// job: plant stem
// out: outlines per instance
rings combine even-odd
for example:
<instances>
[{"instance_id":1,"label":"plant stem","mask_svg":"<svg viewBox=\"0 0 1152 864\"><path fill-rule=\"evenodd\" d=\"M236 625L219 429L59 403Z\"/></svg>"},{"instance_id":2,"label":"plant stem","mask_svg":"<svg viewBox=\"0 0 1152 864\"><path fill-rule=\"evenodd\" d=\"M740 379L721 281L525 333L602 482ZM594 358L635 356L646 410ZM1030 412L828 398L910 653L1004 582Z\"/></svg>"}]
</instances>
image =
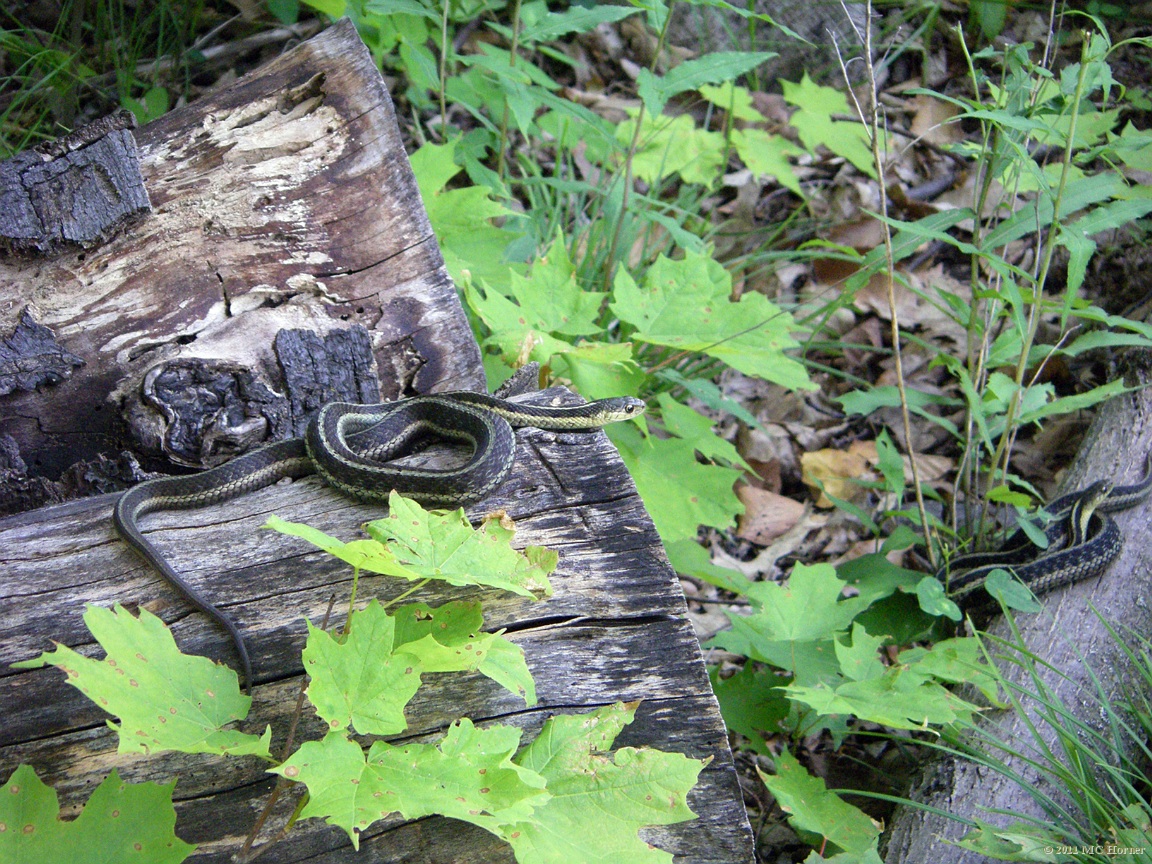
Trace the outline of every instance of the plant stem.
<instances>
[{"instance_id":1,"label":"plant stem","mask_svg":"<svg viewBox=\"0 0 1152 864\"><path fill-rule=\"evenodd\" d=\"M425 587L431 580L429 577L421 580L407 590L396 597L388 601L381 604L382 608L387 609L402 601L413 594Z\"/></svg>"},{"instance_id":2,"label":"plant stem","mask_svg":"<svg viewBox=\"0 0 1152 864\"><path fill-rule=\"evenodd\" d=\"M877 82L872 56L871 27L867 25L863 28L864 59L869 87L870 104L866 115L858 102L857 107L869 133L873 162L877 171L886 263L885 284L890 314L891 338L896 380L900 399L904 440L912 474L913 486L925 539L930 564L933 569L937 567L931 528L928 520L914 451L905 377L903 369L899 318L895 295L894 258L890 225L888 221L888 203L885 181L885 161L883 157ZM864 15L865 22L872 21L872 0L868 0ZM841 64L850 93L851 86L842 57Z\"/></svg>"},{"instance_id":3,"label":"plant stem","mask_svg":"<svg viewBox=\"0 0 1152 864\"><path fill-rule=\"evenodd\" d=\"M1002 477L1007 477L1011 451L1017 432L1016 421L1025 389L1024 380L1028 366L1028 359L1038 331L1043 306L1042 295L1050 269L1060 228L1060 209L1070 170L1079 114L1089 62L1088 52L1091 40L1086 38L1082 44L1081 59L1075 94L1072 103L1069 129L1067 134L1060 178L1052 204L1053 210L1052 219L1045 236L1037 272L1034 277L1032 302L1029 311L1028 330L1016 366L1014 379L1016 386L1005 412L1005 432L1001 437L992 463L994 471L998 465ZM1038 222L1042 197L1037 195L1036 203Z\"/></svg>"},{"instance_id":4,"label":"plant stem","mask_svg":"<svg viewBox=\"0 0 1152 864\"><path fill-rule=\"evenodd\" d=\"M633 183L633 162L638 146L645 113L645 106L642 101L635 119L635 128L625 158L625 169L620 210L617 216L604 274L603 291L607 294L611 289L619 243L628 208L630 194ZM664 23L661 30L649 71L655 74L665 43L674 3L669 1Z\"/></svg>"},{"instance_id":5,"label":"plant stem","mask_svg":"<svg viewBox=\"0 0 1152 864\"><path fill-rule=\"evenodd\" d=\"M508 98L505 94L500 130L500 144L498 152L497 174L502 183L505 179L506 165L506 152L508 144L508 125L510 117L510 111ZM508 66L514 68L516 63L520 25L520 14L521 0L514 0L512 16L512 40Z\"/></svg>"},{"instance_id":6,"label":"plant stem","mask_svg":"<svg viewBox=\"0 0 1152 864\"><path fill-rule=\"evenodd\" d=\"M441 30L439 76L439 86L438 91L441 121L440 134L440 141L446 141L448 125L447 120L446 95L446 69L449 40L448 39L448 25L449 9L451 0L442 0Z\"/></svg>"}]
</instances>

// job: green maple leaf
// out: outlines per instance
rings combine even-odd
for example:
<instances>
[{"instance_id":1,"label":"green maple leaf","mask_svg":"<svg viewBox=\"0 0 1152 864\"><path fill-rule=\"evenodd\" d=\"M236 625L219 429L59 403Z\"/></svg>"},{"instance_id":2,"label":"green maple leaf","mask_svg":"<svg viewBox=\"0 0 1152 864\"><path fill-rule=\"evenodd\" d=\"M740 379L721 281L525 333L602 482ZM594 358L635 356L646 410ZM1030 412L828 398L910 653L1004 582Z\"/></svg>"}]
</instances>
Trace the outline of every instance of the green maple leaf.
<instances>
[{"instance_id":1,"label":"green maple leaf","mask_svg":"<svg viewBox=\"0 0 1152 864\"><path fill-rule=\"evenodd\" d=\"M797 346L789 332L800 329L789 314L768 301L761 293L745 293L738 302L731 302L731 275L709 256L687 252L683 260L674 261L662 256L647 270L642 289L622 267L617 273L611 307L616 316L637 328L633 339L687 351L698 351L720 359L741 372L778 383L790 389L815 389L803 366L783 352Z\"/></svg>"},{"instance_id":2,"label":"green maple leaf","mask_svg":"<svg viewBox=\"0 0 1152 864\"><path fill-rule=\"evenodd\" d=\"M372 539L345 543L309 526L270 517L265 527L302 538L357 568L410 580L437 579L456 586L479 585L503 589L523 596L536 597L550 596L553 591L546 577L556 568L558 553L541 547L527 547L521 553L509 546L515 530L501 524L500 519L486 519L479 529L472 529L462 508L451 512L427 511L418 504L393 492L389 497L389 517L368 524L366 528Z\"/></svg>"},{"instance_id":3,"label":"green maple leaf","mask_svg":"<svg viewBox=\"0 0 1152 864\"><path fill-rule=\"evenodd\" d=\"M726 727L745 736L752 750L765 756L774 756L765 738L772 738L789 731L786 723L792 708L780 686L785 682L775 671L760 667L753 663L746 663L737 673L727 678L718 677L719 667L709 667L709 675Z\"/></svg>"},{"instance_id":4,"label":"green maple leaf","mask_svg":"<svg viewBox=\"0 0 1152 864\"><path fill-rule=\"evenodd\" d=\"M952 638L937 642L929 649L920 647L903 650L898 656L898 662L903 665L914 665L918 672L946 682L957 684L970 684L978 688L991 704L1005 708L1005 704L1000 698L999 685L994 671L984 662L979 640L971 638Z\"/></svg>"},{"instance_id":5,"label":"green maple leaf","mask_svg":"<svg viewBox=\"0 0 1152 864\"><path fill-rule=\"evenodd\" d=\"M720 108L730 113L733 118L748 121L754 123L762 123L767 120L759 111L754 108L750 92L747 88L735 85L730 80L718 85L701 85L697 90L703 98Z\"/></svg>"},{"instance_id":6,"label":"green maple leaf","mask_svg":"<svg viewBox=\"0 0 1152 864\"><path fill-rule=\"evenodd\" d=\"M633 174L651 184L678 173L685 182L711 186L722 170L725 150L724 137L718 133L698 128L689 114L671 118L664 116L647 114L642 118L640 143L633 159ZM617 140L627 144L635 134L635 119L620 124L617 128Z\"/></svg>"},{"instance_id":7,"label":"green maple leaf","mask_svg":"<svg viewBox=\"0 0 1152 864\"><path fill-rule=\"evenodd\" d=\"M583 340L579 344L565 347L551 355L549 361L556 375L570 380L577 391L590 400L626 394L636 394L647 379L633 358L633 347L631 342L613 343Z\"/></svg>"},{"instance_id":8,"label":"green maple leaf","mask_svg":"<svg viewBox=\"0 0 1152 864\"><path fill-rule=\"evenodd\" d=\"M395 617L395 647L420 659L422 667L426 672L441 672L460 671L476 668L497 634L480 633L483 623L481 603L476 602L453 601L434 608L422 603L406 605L397 610Z\"/></svg>"},{"instance_id":9,"label":"green maple leaf","mask_svg":"<svg viewBox=\"0 0 1152 864\"><path fill-rule=\"evenodd\" d=\"M796 564L786 586L773 582L759 582L750 587L748 595L759 610L750 616L732 615L733 621L746 625L765 639L775 641L806 641L831 638L845 629L866 606L859 597L839 599L846 584L837 577L835 568L826 564L808 565Z\"/></svg>"},{"instance_id":10,"label":"green maple leaf","mask_svg":"<svg viewBox=\"0 0 1152 864\"><path fill-rule=\"evenodd\" d=\"M350 725L362 734L395 735L407 728L403 709L420 687L422 668L418 659L409 653L394 654L395 621L374 599L365 609L355 613L347 640L343 643L308 622L309 636L303 653L304 669L311 677L307 692L309 699L330 729L342 729Z\"/></svg>"},{"instance_id":11,"label":"green maple leaf","mask_svg":"<svg viewBox=\"0 0 1152 864\"><path fill-rule=\"evenodd\" d=\"M520 235L496 226L490 220L515 215L513 211L491 197L489 188L478 186L447 190L446 184L463 169L455 163L456 141L444 145L426 144L412 155L411 163L429 221L436 235L447 269L453 280L459 284L464 283L466 274L490 281L506 279L509 268L506 256L509 247Z\"/></svg>"},{"instance_id":12,"label":"green maple leaf","mask_svg":"<svg viewBox=\"0 0 1152 864\"><path fill-rule=\"evenodd\" d=\"M669 393L661 393L657 398L660 405L660 415L666 430L681 438L691 441L695 449L705 458L717 460L749 470L753 470L739 453L734 445L712 431L715 421L678 402Z\"/></svg>"},{"instance_id":13,"label":"green maple leaf","mask_svg":"<svg viewBox=\"0 0 1152 864\"><path fill-rule=\"evenodd\" d=\"M425 672L457 672L475 669L526 700L529 706L536 704L534 682L525 662L523 649L503 637L501 633L483 633L482 607L479 602L453 601L434 608L422 603L405 605L396 611L395 651L416 656Z\"/></svg>"},{"instance_id":14,"label":"green maple leaf","mask_svg":"<svg viewBox=\"0 0 1152 864\"><path fill-rule=\"evenodd\" d=\"M733 130L732 141L738 156L744 164L756 177L771 176L776 178L779 183L801 197L805 197L797 177L787 157L803 154L802 150L780 135L771 135L763 129L749 128Z\"/></svg>"},{"instance_id":15,"label":"green maple leaf","mask_svg":"<svg viewBox=\"0 0 1152 864\"><path fill-rule=\"evenodd\" d=\"M1074 860L1053 853L1052 847L1065 845L1068 839L1062 833L1047 826L1017 821L1005 826L991 824L976 818L975 827L956 842L957 846L996 860L1027 862L1051 862ZM1147 845L1147 835L1141 835L1136 846ZM1122 841L1116 845L1128 845Z\"/></svg>"},{"instance_id":16,"label":"green maple leaf","mask_svg":"<svg viewBox=\"0 0 1152 864\"><path fill-rule=\"evenodd\" d=\"M395 746L375 741L366 759L360 746L339 732L331 732L321 742L307 742L287 761L272 772L308 785L309 802L300 815L304 818L318 817L345 830L358 849L360 833L374 822L396 812L408 820L438 814L467 821L491 830L505 821L528 818L536 806L548 798L543 777L510 761L520 739L520 729L498 725L477 730L466 717L453 725L439 745L411 744Z\"/></svg>"},{"instance_id":17,"label":"green maple leaf","mask_svg":"<svg viewBox=\"0 0 1152 864\"><path fill-rule=\"evenodd\" d=\"M806 704L822 715L851 715L860 719L896 728L922 730L931 725L949 725L961 721L968 722L979 709L945 688L914 667L892 666L881 676L858 681L849 681L833 688L823 683L813 686L790 685L785 689L789 698Z\"/></svg>"},{"instance_id":18,"label":"green maple leaf","mask_svg":"<svg viewBox=\"0 0 1152 864\"><path fill-rule=\"evenodd\" d=\"M853 622L851 644L849 645L839 640L835 641L835 651L842 673L849 680L865 680L880 677L885 673L885 666L879 661L878 650L886 640L886 636L873 637L857 622Z\"/></svg>"},{"instance_id":19,"label":"green maple leaf","mask_svg":"<svg viewBox=\"0 0 1152 864\"><path fill-rule=\"evenodd\" d=\"M602 329L597 320L605 294L581 290L573 265L559 236L546 254L536 261L527 277L511 272L506 277L507 287L500 290L467 279L462 282L464 297L470 308L491 332L484 344L497 347L509 363L522 364L525 359L547 364L554 355L576 352L580 349L572 344L572 339L600 333ZM613 345L614 361L631 360L630 347Z\"/></svg>"},{"instance_id":20,"label":"green maple leaf","mask_svg":"<svg viewBox=\"0 0 1152 864\"><path fill-rule=\"evenodd\" d=\"M816 835L844 851L859 853L875 848L880 829L868 816L827 790L823 779L811 777L788 750L784 750L776 760L776 775L767 775L760 771L760 776L783 810L789 814L789 823L799 831Z\"/></svg>"},{"instance_id":21,"label":"green maple leaf","mask_svg":"<svg viewBox=\"0 0 1152 864\"><path fill-rule=\"evenodd\" d=\"M502 825L500 835L510 843L520 864L592 864L596 862L628 862L632 864L671 864L673 856L640 840L636 833L644 826L672 824L695 818L685 799L707 760L696 760L677 754L648 749L621 748L613 753L608 752L622 728L634 719L635 705L615 704L585 715L557 715L547 722L536 739L516 757L515 763L545 777L550 798L535 809L531 821ZM590 831L589 813L596 814L594 829Z\"/></svg>"},{"instance_id":22,"label":"green maple leaf","mask_svg":"<svg viewBox=\"0 0 1152 864\"><path fill-rule=\"evenodd\" d=\"M495 724L479 730L466 718L453 725L439 745L374 743L367 755L341 732L331 732L320 742L307 742L287 762L271 771L307 785L310 797L301 817L317 817L344 829L357 847L360 833L376 821L397 812L407 820L438 814L476 824L511 843L520 864L579 864L608 861L671 862L671 855L652 848L636 835L641 826L670 824L695 817L684 801L706 761L647 749L622 748L613 754L607 752L622 728L634 718L634 706L615 705L581 716L559 715L547 721L536 740L513 758L521 733L517 728ZM596 832L589 832L588 813L598 813Z\"/></svg>"},{"instance_id":23,"label":"green maple leaf","mask_svg":"<svg viewBox=\"0 0 1152 864\"><path fill-rule=\"evenodd\" d=\"M862 598L839 599L845 583L838 579L834 568L825 564L809 566L797 564L786 586L771 582L752 583L746 592L758 611L745 617L731 612L732 629L717 634L706 645L721 647L793 672L795 684L806 685L840 680L841 672L835 638L848 628L854 618L868 606L868 601Z\"/></svg>"},{"instance_id":24,"label":"green maple leaf","mask_svg":"<svg viewBox=\"0 0 1152 864\"><path fill-rule=\"evenodd\" d=\"M115 769L93 792L80 815L72 821L61 821L56 791L41 781L29 765L20 765L0 791L0 860L10 864L79 864L97 861L145 861L151 864L180 864L197 848L180 840L174 835L175 815L171 794L176 781L164 785L153 783L130 784L120 780Z\"/></svg>"},{"instance_id":25,"label":"green maple leaf","mask_svg":"<svg viewBox=\"0 0 1152 864\"><path fill-rule=\"evenodd\" d=\"M525 330L569 336L593 335L602 331L596 320L604 298L604 294L585 291L578 286L576 272L561 238L557 237L547 252L534 263L528 277L511 272L506 293L490 289L482 294L474 287L466 290L466 297L472 309L495 334L510 333L517 342Z\"/></svg>"},{"instance_id":26,"label":"green maple leaf","mask_svg":"<svg viewBox=\"0 0 1152 864\"><path fill-rule=\"evenodd\" d=\"M222 729L225 724L246 718L252 700L239 692L237 673L204 657L181 654L163 621L142 608L138 619L117 604L113 611L89 605L84 614L84 622L108 655L101 661L83 656L60 644L54 651L14 665L22 669L54 664L68 675L68 681L106 711L122 719L119 726L108 720L109 727L119 733L119 753L142 753L175 750L183 752L262 756L269 759L270 727L260 736Z\"/></svg>"},{"instance_id":27,"label":"green maple leaf","mask_svg":"<svg viewBox=\"0 0 1152 864\"><path fill-rule=\"evenodd\" d=\"M834 88L816 85L805 72L801 82L781 81L785 101L798 106L789 122L797 131L804 145L811 151L822 145L851 162L857 169L868 176L876 177L867 129L862 123L832 120L832 115L854 115L854 109L850 109L845 95Z\"/></svg>"},{"instance_id":28,"label":"green maple leaf","mask_svg":"<svg viewBox=\"0 0 1152 864\"><path fill-rule=\"evenodd\" d=\"M420 577L440 579L454 585L483 585L500 588L525 596L544 597L552 595L552 589L546 577L556 569L558 553L542 547L527 547L520 553L510 547L515 528L505 526L506 518L487 518L478 529L473 530L462 509L446 514L432 514L413 502L393 493L389 501L389 517L368 524L365 529L377 542L388 543L401 566Z\"/></svg>"},{"instance_id":29,"label":"green maple leaf","mask_svg":"<svg viewBox=\"0 0 1152 864\"><path fill-rule=\"evenodd\" d=\"M735 515L744 509L732 488L741 475L739 470L701 463L697 458L695 442L679 438L659 439L651 436L646 437L632 424L618 424L606 430L626 465L664 543L695 538L698 526L702 524L723 529L734 525Z\"/></svg>"},{"instance_id":30,"label":"green maple leaf","mask_svg":"<svg viewBox=\"0 0 1152 864\"><path fill-rule=\"evenodd\" d=\"M435 609L424 604L404 605L391 617L375 599L364 609L354 613L346 640L341 640L309 624L309 636L303 655L305 668L311 678L307 695L331 731L352 727L361 734L392 735L407 729L403 710L419 688L424 673L477 670L534 704L534 683L527 668L522 650L495 633L481 633L483 622L479 603L453 602Z\"/></svg>"}]
</instances>

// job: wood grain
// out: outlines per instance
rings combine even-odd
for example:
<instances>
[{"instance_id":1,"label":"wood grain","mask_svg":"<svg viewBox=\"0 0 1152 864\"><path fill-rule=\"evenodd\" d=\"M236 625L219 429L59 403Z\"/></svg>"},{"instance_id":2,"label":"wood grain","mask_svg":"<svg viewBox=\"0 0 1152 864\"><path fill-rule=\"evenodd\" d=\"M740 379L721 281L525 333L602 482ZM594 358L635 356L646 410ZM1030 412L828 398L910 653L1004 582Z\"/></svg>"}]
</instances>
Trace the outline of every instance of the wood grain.
<instances>
[{"instance_id":1,"label":"wood grain","mask_svg":"<svg viewBox=\"0 0 1152 864\"><path fill-rule=\"evenodd\" d=\"M123 440L122 416L131 414L146 370L176 358L221 359L262 372L275 369L273 338L283 328L326 332L361 323L371 335L383 399L432 390L475 389L484 385L478 352L423 209L384 83L350 22L344 21L226 88L133 131L139 150L139 166L154 211L97 249L70 252L48 260L0 259L0 337L12 333L24 309L53 332L61 348L85 361L69 379L40 392L15 393L0 403L0 432L13 436L26 463L54 480L73 463L135 443Z\"/></svg>"},{"instance_id":2,"label":"wood grain","mask_svg":"<svg viewBox=\"0 0 1152 864\"><path fill-rule=\"evenodd\" d=\"M492 591L429 587L416 598L434 604L450 599L483 599L489 628L505 628L525 650L541 701L532 709L481 675L439 676L420 691L408 710L411 735L435 735L460 715L524 726L527 740L553 712L584 712L620 700L643 700L637 719L618 744L642 744L711 759L689 801L701 819L653 832L653 841L691 862L750 861L750 836L724 730L678 585L649 519L620 460L604 434L553 433L529 429L518 432L518 459L513 474L496 495L468 510L473 519L500 508L517 521L516 545L548 545L561 553L552 598L540 603ZM81 620L84 604L140 604L169 621L181 649L233 663L230 644L218 627L188 606L116 537L110 522L111 495L0 519L0 601L5 611L0 627L0 765L33 764L73 807L114 767L132 781L176 776L180 837L202 845L196 860L223 861L238 848L272 784L260 761L248 758L226 760L170 753L147 757L117 756L105 714L64 681L57 669L15 670L9 664L49 649L54 640L100 657ZM301 541L260 528L272 512L351 540L362 522L384 515L382 509L341 498L313 477L254 493L223 505L148 517L145 527L173 564L236 619L249 640L257 676L252 715L241 727L254 732L271 723L276 747L282 743L300 680L306 617L319 623L332 597L340 610L350 592L351 570ZM426 820L410 826L383 822L370 832L358 861L501 861L508 856L496 839L446 820ZM343 860L347 838L342 832L310 819L266 860ZM409 585L366 574L359 587L361 599L394 597ZM324 730L310 711L300 729L304 738L319 738ZM464 858L437 857L456 847L469 850Z\"/></svg>"}]
</instances>

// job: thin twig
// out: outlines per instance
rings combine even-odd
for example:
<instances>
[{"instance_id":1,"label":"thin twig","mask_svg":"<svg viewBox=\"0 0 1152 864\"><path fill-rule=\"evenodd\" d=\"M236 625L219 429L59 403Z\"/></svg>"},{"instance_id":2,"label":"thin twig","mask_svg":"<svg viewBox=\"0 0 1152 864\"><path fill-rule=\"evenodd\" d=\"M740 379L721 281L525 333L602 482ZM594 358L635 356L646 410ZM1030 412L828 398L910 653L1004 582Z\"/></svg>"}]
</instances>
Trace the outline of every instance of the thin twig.
<instances>
[{"instance_id":1,"label":"thin twig","mask_svg":"<svg viewBox=\"0 0 1152 864\"><path fill-rule=\"evenodd\" d=\"M886 264L885 283L890 314L892 352L900 400L905 442L911 468L914 490L931 566L935 569L936 561L931 529L928 519L912 442L912 433L902 356L898 310L895 297L894 258L890 226L888 220L888 202L885 180L885 162L882 151L877 81L872 56L871 24L872 14L872 0L867 1L864 15L863 54L870 91L871 104L867 115L856 99L839 46L836 51L849 92L862 119L868 117L865 127L869 132L873 161L877 171L880 209L882 220ZM845 14L851 20L846 7Z\"/></svg>"},{"instance_id":2,"label":"thin twig","mask_svg":"<svg viewBox=\"0 0 1152 864\"><path fill-rule=\"evenodd\" d=\"M313 19L290 26L255 33L250 36L198 51L203 59L201 66L211 65L268 45L297 40L304 40L319 32L322 26L318 20ZM172 70L182 59L178 57L166 56L154 60L138 63L134 69L135 76L142 80L154 80L159 74ZM116 81L117 72L110 72L87 79L83 82L85 87L97 89Z\"/></svg>"},{"instance_id":3,"label":"thin twig","mask_svg":"<svg viewBox=\"0 0 1152 864\"><path fill-rule=\"evenodd\" d=\"M285 827L273 838L253 850L252 845L262 829L274 806L283 792L296 782L280 776L264 807L246 838L242 847L234 859L241 864L245 864L253 860L285 836L288 827L295 821L295 817L301 808L298 804ZM281 752L281 764L291 755L298 724L302 714L308 678L306 671L302 676L295 706L284 746ZM335 601L335 593L330 598L321 626L321 630L326 629Z\"/></svg>"}]
</instances>

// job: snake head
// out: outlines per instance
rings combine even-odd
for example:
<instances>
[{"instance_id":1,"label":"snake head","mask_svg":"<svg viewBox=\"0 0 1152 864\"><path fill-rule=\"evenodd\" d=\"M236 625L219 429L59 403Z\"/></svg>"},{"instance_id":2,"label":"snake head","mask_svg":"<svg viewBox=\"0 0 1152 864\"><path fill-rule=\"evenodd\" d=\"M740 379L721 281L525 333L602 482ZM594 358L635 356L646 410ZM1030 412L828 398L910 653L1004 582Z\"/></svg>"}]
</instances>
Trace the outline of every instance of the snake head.
<instances>
[{"instance_id":1,"label":"snake head","mask_svg":"<svg viewBox=\"0 0 1152 864\"><path fill-rule=\"evenodd\" d=\"M1099 480L1085 488L1081 495L1080 500L1086 513L1089 513L1094 510L1111 495L1114 485L1112 482L1105 480Z\"/></svg>"},{"instance_id":2,"label":"snake head","mask_svg":"<svg viewBox=\"0 0 1152 864\"><path fill-rule=\"evenodd\" d=\"M600 424L604 426L608 423L634 419L644 413L646 409L646 404L643 400L633 397L617 397L600 401L598 415Z\"/></svg>"}]
</instances>

